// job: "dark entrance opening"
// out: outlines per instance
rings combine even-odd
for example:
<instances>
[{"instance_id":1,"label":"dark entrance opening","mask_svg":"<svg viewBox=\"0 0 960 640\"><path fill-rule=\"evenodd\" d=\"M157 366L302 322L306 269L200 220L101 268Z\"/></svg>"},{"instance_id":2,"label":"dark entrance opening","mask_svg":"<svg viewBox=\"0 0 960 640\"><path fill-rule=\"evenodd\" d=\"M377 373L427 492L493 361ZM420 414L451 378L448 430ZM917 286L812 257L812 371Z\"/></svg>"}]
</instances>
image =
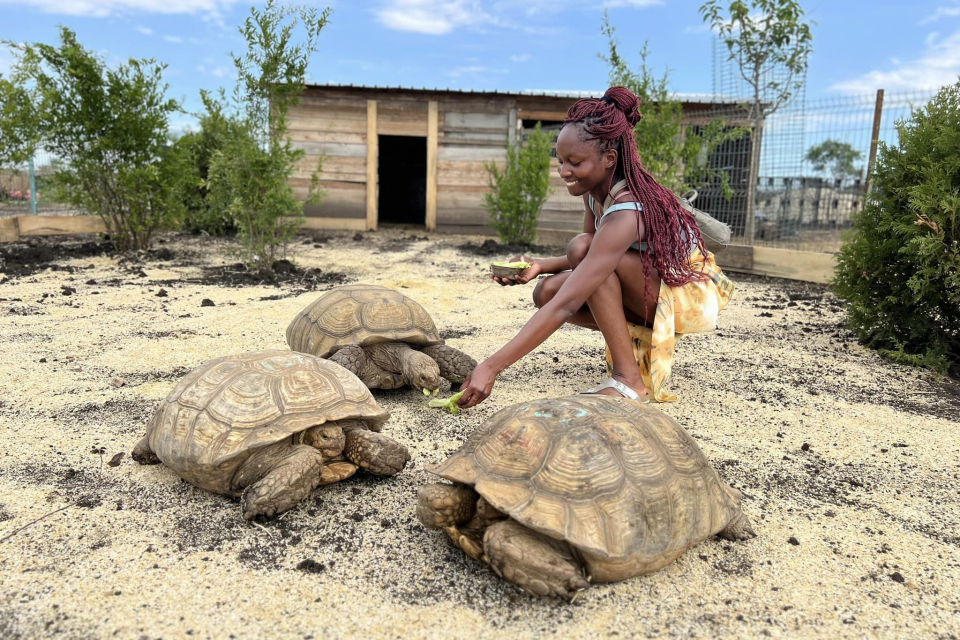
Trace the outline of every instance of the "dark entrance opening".
<instances>
[{"instance_id":1,"label":"dark entrance opening","mask_svg":"<svg viewBox=\"0 0 960 640\"><path fill-rule=\"evenodd\" d=\"M383 224L408 224L424 226L426 215L426 168L427 162L426 137L380 135L378 139L379 167L378 223Z\"/></svg>"}]
</instances>

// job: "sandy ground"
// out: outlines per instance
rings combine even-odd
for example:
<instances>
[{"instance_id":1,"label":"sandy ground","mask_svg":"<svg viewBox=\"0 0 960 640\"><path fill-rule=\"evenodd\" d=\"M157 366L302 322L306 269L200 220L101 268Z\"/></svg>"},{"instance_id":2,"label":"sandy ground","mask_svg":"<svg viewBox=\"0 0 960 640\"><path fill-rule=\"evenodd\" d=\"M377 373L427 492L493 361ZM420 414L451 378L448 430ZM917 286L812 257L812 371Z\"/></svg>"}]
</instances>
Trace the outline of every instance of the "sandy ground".
<instances>
[{"instance_id":1,"label":"sandy ground","mask_svg":"<svg viewBox=\"0 0 960 640\"><path fill-rule=\"evenodd\" d=\"M414 391L377 392L378 401L393 413L385 431L408 446L414 459L403 473L387 480L364 475L318 490L285 518L255 526L241 520L237 501L193 488L162 466L139 466L128 457L157 403L190 368L216 356L284 346L284 329L297 312L319 295L296 284L233 287L202 284L203 267L230 263L228 242L169 236L159 246L172 250L137 266L85 251L35 275L8 275L0 284L0 437L0 638L96 638L603 637L957 638L960 634L960 513L958 498L960 384L887 362L856 344L842 327L842 305L820 286L734 276L739 288L716 333L681 340L672 385L681 401L660 407L689 429L725 480L741 490L760 537L744 543L707 540L658 573L588 590L575 605L528 597L449 545L442 533L422 528L414 515L415 488L432 478L423 468L453 452L469 431L498 409L528 398L569 394L602 378L602 339L597 333L567 327L502 375L489 401L456 417L430 409ZM297 264L399 289L425 305L452 344L482 360L511 336L531 313L531 287L502 288L485 279L487 258L457 248L475 238L387 232L296 240Z\"/></svg>"}]
</instances>

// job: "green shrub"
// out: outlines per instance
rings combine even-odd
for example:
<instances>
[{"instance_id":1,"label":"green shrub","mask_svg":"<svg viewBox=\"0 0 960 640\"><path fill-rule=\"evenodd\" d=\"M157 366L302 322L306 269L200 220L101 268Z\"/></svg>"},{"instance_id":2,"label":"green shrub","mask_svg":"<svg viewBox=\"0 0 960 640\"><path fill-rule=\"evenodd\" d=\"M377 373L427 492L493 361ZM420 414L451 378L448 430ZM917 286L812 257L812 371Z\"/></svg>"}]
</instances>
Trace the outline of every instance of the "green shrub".
<instances>
[{"instance_id":1,"label":"green shrub","mask_svg":"<svg viewBox=\"0 0 960 640\"><path fill-rule=\"evenodd\" d=\"M81 47L72 31L62 26L60 48L43 44L21 45L4 40L18 55L10 78L0 90L2 120L0 130L5 136L13 132L13 144L0 150L0 161L26 157L41 146L63 160L52 182L56 196L78 208L102 217L117 251L147 249L156 230L177 225L183 208L174 194L185 170L182 154L168 147L168 117L180 109L177 103L164 97L167 86L161 82L165 65L149 60L134 59L110 69L99 56Z\"/></svg>"},{"instance_id":2,"label":"green shrub","mask_svg":"<svg viewBox=\"0 0 960 640\"><path fill-rule=\"evenodd\" d=\"M484 196L484 207L488 213L491 226L496 229L502 243L531 245L535 240L539 213L551 190L549 186L551 158L551 136L542 131L539 123L523 145L519 143L507 146L507 163L502 171L494 162L486 163L491 191Z\"/></svg>"},{"instance_id":3,"label":"green shrub","mask_svg":"<svg viewBox=\"0 0 960 640\"><path fill-rule=\"evenodd\" d=\"M214 207L208 196L206 182L210 176L210 168L214 155L225 147L229 133L228 121L221 113L208 111L200 117L200 131L184 134L174 143L184 155L189 167L189 179L182 181L179 196L185 208L182 230L195 234L204 233L215 236L222 236L237 232L237 225L231 214L223 207Z\"/></svg>"},{"instance_id":4,"label":"green shrub","mask_svg":"<svg viewBox=\"0 0 960 640\"><path fill-rule=\"evenodd\" d=\"M848 323L863 343L900 362L929 367L940 372L960 373L960 206L960 87L960 83L942 89L925 107L914 112L910 120L898 122L899 145L880 144L877 168L873 178L874 189L864 210L855 215L853 232L840 251L833 285L838 295L849 302Z\"/></svg>"},{"instance_id":5,"label":"green shrub","mask_svg":"<svg viewBox=\"0 0 960 640\"><path fill-rule=\"evenodd\" d=\"M329 8L318 15L315 9L293 6L278 6L275 0L269 0L261 12L251 7L251 14L239 29L247 44L247 53L233 57L238 76L230 112L223 92L218 99L203 91L202 96L209 114L223 116L226 131L221 148L211 154L208 177L202 184L208 190L206 198L215 211L235 222L242 245L241 256L249 269L271 270L278 251L283 251L302 224L304 202L297 200L288 181L305 151L295 149L287 137L289 108L297 103L304 88L309 57L317 50L319 34L328 21ZM319 187L318 174L314 172L306 202L317 203L323 194ZM305 42L294 44L294 31L301 22L306 35Z\"/></svg>"}]
</instances>

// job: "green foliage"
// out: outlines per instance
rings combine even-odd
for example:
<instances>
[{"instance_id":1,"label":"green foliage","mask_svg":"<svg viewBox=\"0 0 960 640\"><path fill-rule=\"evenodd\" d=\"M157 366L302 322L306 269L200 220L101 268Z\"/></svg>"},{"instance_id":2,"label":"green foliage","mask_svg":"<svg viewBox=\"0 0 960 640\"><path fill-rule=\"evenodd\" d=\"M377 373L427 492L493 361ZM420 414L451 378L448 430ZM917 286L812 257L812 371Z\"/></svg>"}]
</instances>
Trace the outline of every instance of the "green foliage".
<instances>
[{"instance_id":1,"label":"green foliage","mask_svg":"<svg viewBox=\"0 0 960 640\"><path fill-rule=\"evenodd\" d=\"M214 207L211 199L207 197L208 191L206 185L210 175L210 168L214 155L225 147L230 130L229 123L222 113L216 110L207 112L200 117L200 131L184 134L174 143L184 154L189 165L190 179L182 181L180 196L185 208L185 213L182 228L191 233L204 233L215 236L221 236L236 232L237 226L231 214L223 207Z\"/></svg>"},{"instance_id":2,"label":"green foliage","mask_svg":"<svg viewBox=\"0 0 960 640\"><path fill-rule=\"evenodd\" d=\"M238 75L230 111L222 91L218 97L201 92L209 117L223 117L225 127L220 146L210 157L207 179L201 183L207 191L206 199L212 208L236 223L242 243L241 257L250 269L271 269L278 251L283 250L302 224L304 202L298 201L288 181L304 152L294 149L287 136L289 108L298 102L304 87L309 58L317 49L319 34L327 22L330 9L318 15L315 9L280 5L270 0L261 12L251 7L251 13L239 30L249 48L244 56L232 56ZM314 173L306 203L317 203L322 196L318 176ZM302 24L306 40L294 45L296 28Z\"/></svg>"},{"instance_id":3,"label":"green foliage","mask_svg":"<svg viewBox=\"0 0 960 640\"><path fill-rule=\"evenodd\" d=\"M710 166L708 160L710 153L724 142L739 139L745 134L745 129L727 126L722 118L718 118L703 126L695 133L684 129L683 105L669 88L669 69L659 78L646 63L649 53L647 42L640 51L640 68L634 71L619 54L615 28L610 24L609 17L605 12L602 32L608 39L608 54L599 56L609 65L609 81L612 86L620 85L629 89L640 98L643 118L635 127L634 136L643 165L659 182L679 195L691 188L711 183L720 184L727 199L732 195L727 172Z\"/></svg>"},{"instance_id":4,"label":"green foliage","mask_svg":"<svg viewBox=\"0 0 960 640\"><path fill-rule=\"evenodd\" d=\"M539 122L524 144L507 145L507 164L502 171L495 163L486 163L490 192L484 195L484 207L487 211L491 226L496 229L502 242L510 244L532 244L535 240L539 213L551 190L549 186L552 136L542 131Z\"/></svg>"},{"instance_id":5,"label":"green foliage","mask_svg":"<svg viewBox=\"0 0 960 640\"><path fill-rule=\"evenodd\" d=\"M859 177L862 168L855 166L855 162L862 158L862 153L848 143L829 139L810 148L805 159L812 163L814 170L823 173L829 173L836 180Z\"/></svg>"},{"instance_id":6,"label":"green foliage","mask_svg":"<svg viewBox=\"0 0 960 640\"><path fill-rule=\"evenodd\" d=\"M99 56L81 47L71 29L60 28L60 48L44 44L21 45L4 41L18 55L10 80L3 82L0 130L7 142L2 148L2 162L20 162L41 146L60 158L63 162L53 181L59 199L101 216L117 250L146 249L155 230L177 224L183 208L173 194L186 171L181 153L167 149L168 115L179 110L177 102L165 99L166 85L161 82L165 65L135 58L111 70Z\"/></svg>"},{"instance_id":7,"label":"green foliage","mask_svg":"<svg viewBox=\"0 0 960 640\"><path fill-rule=\"evenodd\" d=\"M803 21L804 12L798 0L732 0L725 12L719 0L708 0L699 10L703 18L719 35L729 52L729 59L736 61L742 77L754 91L754 106L759 116L762 112L769 115L787 103L804 82L812 45L811 25Z\"/></svg>"},{"instance_id":8,"label":"green foliage","mask_svg":"<svg viewBox=\"0 0 960 640\"><path fill-rule=\"evenodd\" d=\"M881 143L871 196L864 210L854 215L854 231L839 253L833 286L838 295L849 302L848 323L862 342L899 361L924 366L943 372L960 373L960 156L955 152L960 146L960 83L942 89L922 110L915 111L910 120L898 122L899 146Z\"/></svg>"}]
</instances>

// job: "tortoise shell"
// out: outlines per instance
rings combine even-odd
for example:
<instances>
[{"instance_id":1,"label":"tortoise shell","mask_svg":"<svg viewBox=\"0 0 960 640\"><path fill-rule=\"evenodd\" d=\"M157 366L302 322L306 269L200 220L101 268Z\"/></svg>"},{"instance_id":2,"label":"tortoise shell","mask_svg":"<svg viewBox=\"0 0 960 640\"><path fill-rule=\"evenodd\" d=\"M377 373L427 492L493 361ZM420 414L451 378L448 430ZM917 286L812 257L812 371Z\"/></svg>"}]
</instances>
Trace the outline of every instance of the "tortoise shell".
<instances>
[{"instance_id":1,"label":"tortoise shell","mask_svg":"<svg viewBox=\"0 0 960 640\"><path fill-rule=\"evenodd\" d=\"M433 321L421 305L401 293L382 286L358 284L338 287L324 294L297 315L286 330L286 340L291 349L325 358L344 346L353 345L363 346L385 342L404 342L419 346L429 346L443 343Z\"/></svg>"},{"instance_id":2,"label":"tortoise shell","mask_svg":"<svg viewBox=\"0 0 960 640\"><path fill-rule=\"evenodd\" d=\"M675 420L655 409L629 400L599 395L578 395L520 403L497 412L448 459L430 470L445 479L473 486L490 504L522 524L555 539L567 541L594 559L603 559L609 567L616 563L661 564L657 558L674 558L685 549L723 529L740 511L739 494L722 482L692 438Z\"/></svg>"},{"instance_id":3,"label":"tortoise shell","mask_svg":"<svg viewBox=\"0 0 960 640\"><path fill-rule=\"evenodd\" d=\"M146 431L150 448L162 462L192 484L217 493L232 494L231 481L235 471L256 448L272 444L316 425L347 419L364 419L375 431L388 419L389 413L377 405L370 392L353 374L336 364L310 355L283 350L269 350L213 359L192 370L157 407Z\"/></svg>"}]
</instances>

